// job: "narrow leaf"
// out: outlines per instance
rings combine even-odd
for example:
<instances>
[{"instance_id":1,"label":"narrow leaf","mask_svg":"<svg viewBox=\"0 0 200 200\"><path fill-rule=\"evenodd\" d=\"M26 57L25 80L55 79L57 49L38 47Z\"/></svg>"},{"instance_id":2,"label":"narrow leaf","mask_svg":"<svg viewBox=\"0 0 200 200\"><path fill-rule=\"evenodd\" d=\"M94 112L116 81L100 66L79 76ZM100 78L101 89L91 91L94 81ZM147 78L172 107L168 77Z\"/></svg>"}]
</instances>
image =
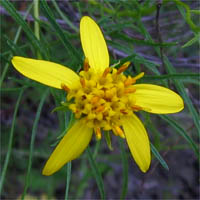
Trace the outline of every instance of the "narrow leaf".
<instances>
[{"instance_id":1,"label":"narrow leaf","mask_svg":"<svg viewBox=\"0 0 200 200\"><path fill-rule=\"evenodd\" d=\"M105 193L104 189L103 180L101 175L97 166L97 164L93 158L92 154L89 148L89 146L86 150L88 159L92 170L94 176L96 180L97 185L100 193L101 199L105 199Z\"/></svg>"},{"instance_id":2,"label":"narrow leaf","mask_svg":"<svg viewBox=\"0 0 200 200\"><path fill-rule=\"evenodd\" d=\"M167 164L160 154L159 153L155 147L152 143L150 143L151 149L151 150L154 155L158 160L163 167L167 170L169 170L169 168Z\"/></svg>"},{"instance_id":3,"label":"narrow leaf","mask_svg":"<svg viewBox=\"0 0 200 200\"><path fill-rule=\"evenodd\" d=\"M71 44L66 35L66 34L63 33L63 31L56 21L52 11L50 9L46 1L41 1L41 4L45 14L52 26L55 30L55 32L58 36L63 44L67 51L68 52L70 53L71 57L73 57L77 60L79 64L83 64L82 63L81 61L82 61L81 57L78 52Z\"/></svg>"},{"instance_id":4,"label":"narrow leaf","mask_svg":"<svg viewBox=\"0 0 200 200\"><path fill-rule=\"evenodd\" d=\"M199 117L197 112L193 105L192 101L191 100L186 92L184 85L180 82L175 79L173 79L173 81L177 89L183 98L185 103L188 107L190 111L194 121L194 123L198 131L199 136L200 138L200 128ZM164 56L164 60L166 67L166 69L170 75L171 74L176 73L176 71L166 56Z\"/></svg>"},{"instance_id":5,"label":"narrow leaf","mask_svg":"<svg viewBox=\"0 0 200 200\"><path fill-rule=\"evenodd\" d=\"M27 35L28 38L31 43L35 48L36 49L40 50L42 54L43 53L45 56L45 49L38 39L35 36L33 32L25 21L22 17L23 16L19 15L17 11L11 2L7 0L3 0L5 1L1 1L1 2L4 7L13 18L22 28Z\"/></svg>"},{"instance_id":6,"label":"narrow leaf","mask_svg":"<svg viewBox=\"0 0 200 200\"><path fill-rule=\"evenodd\" d=\"M197 156L198 158L199 156L199 150L197 146L191 137L189 136L188 135L184 129L173 119L168 116L164 115L159 115L162 119L169 123L169 125L177 131L177 133L181 135L190 145L194 151Z\"/></svg>"},{"instance_id":7,"label":"narrow leaf","mask_svg":"<svg viewBox=\"0 0 200 200\"><path fill-rule=\"evenodd\" d=\"M124 146L124 140L120 138L119 137L119 141L121 153L121 157L123 169L122 176L122 189L120 197L120 199L125 199L126 197L126 196L128 189L128 161Z\"/></svg>"},{"instance_id":8,"label":"narrow leaf","mask_svg":"<svg viewBox=\"0 0 200 200\"><path fill-rule=\"evenodd\" d=\"M37 128L41 113L43 105L48 94L48 90L49 92L48 88L43 94L40 101L37 111L33 126L32 131L30 147L29 156L27 171L25 183L25 187L22 195L22 199L24 199L27 192L28 188L30 184L30 179L32 163L34 148L35 139L36 135Z\"/></svg>"},{"instance_id":9,"label":"narrow leaf","mask_svg":"<svg viewBox=\"0 0 200 200\"><path fill-rule=\"evenodd\" d=\"M5 160L2 171L0 182L0 194L2 194L2 190L4 183L4 182L6 175L7 170L10 159L12 148L13 141L14 135L15 124L18 110L20 101L21 101L22 96L24 92L25 87L23 88L22 88L19 95L16 103L14 112L13 117L10 133L9 141L8 146L8 148Z\"/></svg>"}]
</instances>

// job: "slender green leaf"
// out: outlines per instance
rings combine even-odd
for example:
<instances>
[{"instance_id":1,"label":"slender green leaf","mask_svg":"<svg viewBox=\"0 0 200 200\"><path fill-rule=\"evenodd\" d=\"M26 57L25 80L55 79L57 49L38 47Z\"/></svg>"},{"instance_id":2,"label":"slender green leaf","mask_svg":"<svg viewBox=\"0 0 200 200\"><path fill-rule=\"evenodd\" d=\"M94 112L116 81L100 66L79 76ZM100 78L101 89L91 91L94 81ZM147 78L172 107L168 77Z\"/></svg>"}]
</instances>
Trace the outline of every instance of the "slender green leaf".
<instances>
[{"instance_id":1,"label":"slender green leaf","mask_svg":"<svg viewBox=\"0 0 200 200\"><path fill-rule=\"evenodd\" d=\"M200 79L200 78L199 74L195 73L185 73L177 74L179 73L175 73L173 74L157 75L145 75L142 80L148 80L146 81L152 80L156 81L168 79L176 79L180 80L191 79L191 80L196 79L196 80Z\"/></svg>"},{"instance_id":2,"label":"slender green leaf","mask_svg":"<svg viewBox=\"0 0 200 200\"><path fill-rule=\"evenodd\" d=\"M2 190L3 188L4 182L6 175L7 170L10 159L12 149L14 134L15 124L18 110L21 99L24 92L25 87L23 88L22 88L20 92L16 103L14 112L13 117L10 133L9 141L8 145L8 149L6 155L6 157L4 163L2 172L0 182L0 194L2 194Z\"/></svg>"},{"instance_id":3,"label":"slender green leaf","mask_svg":"<svg viewBox=\"0 0 200 200\"><path fill-rule=\"evenodd\" d=\"M192 45L196 42L200 40L200 33L197 34L190 40L181 47L184 48L188 47Z\"/></svg>"},{"instance_id":4,"label":"slender green leaf","mask_svg":"<svg viewBox=\"0 0 200 200\"><path fill-rule=\"evenodd\" d=\"M192 115L194 122L195 125L198 131L199 136L200 138L200 128L199 117L197 112L193 105L192 101L191 100L186 92L184 85L180 82L175 79L173 79L175 85L177 89L182 96L184 100L185 104L187 104L188 107ZM167 70L169 74L173 74L177 72L176 71L166 56L164 56L164 61L166 66L166 70Z\"/></svg>"},{"instance_id":5,"label":"slender green leaf","mask_svg":"<svg viewBox=\"0 0 200 200\"><path fill-rule=\"evenodd\" d=\"M168 116L164 115L159 115L162 119L169 123L170 126L176 130L178 134L180 134L184 139L185 137L185 139L192 148L197 156L198 158L199 156L199 150L197 146L191 137L189 136L188 135L184 129L173 119Z\"/></svg>"},{"instance_id":6,"label":"slender green leaf","mask_svg":"<svg viewBox=\"0 0 200 200\"><path fill-rule=\"evenodd\" d=\"M187 83L194 84L200 86L200 82L199 79L185 79L181 80L183 83Z\"/></svg>"},{"instance_id":7,"label":"slender green leaf","mask_svg":"<svg viewBox=\"0 0 200 200\"><path fill-rule=\"evenodd\" d=\"M189 6L185 3L180 0L174 0L174 1L176 4L180 12L185 20L193 31L197 33L200 32L200 27L194 24L194 23L191 18L191 11Z\"/></svg>"},{"instance_id":8,"label":"slender green leaf","mask_svg":"<svg viewBox=\"0 0 200 200\"><path fill-rule=\"evenodd\" d=\"M54 108L51 112L52 113L56 112L57 111L64 111L65 112L69 110L69 108L68 107L64 105L65 106L59 106Z\"/></svg>"},{"instance_id":9,"label":"slender green leaf","mask_svg":"<svg viewBox=\"0 0 200 200\"><path fill-rule=\"evenodd\" d=\"M190 9L191 13L195 14L200 15L200 10L191 10Z\"/></svg>"},{"instance_id":10,"label":"slender green leaf","mask_svg":"<svg viewBox=\"0 0 200 200\"><path fill-rule=\"evenodd\" d=\"M105 194L103 180L101 175L97 166L97 164L94 159L90 150L89 147L87 147L86 152L87 152L87 156L92 170L94 176L96 180L97 185L100 193L101 199L105 199Z\"/></svg>"},{"instance_id":11,"label":"slender green leaf","mask_svg":"<svg viewBox=\"0 0 200 200\"><path fill-rule=\"evenodd\" d=\"M42 87L44 86L39 83L34 81L26 81L30 79L25 78L23 81L23 79L19 79L12 77L8 77L8 80L10 80L14 82L18 83L23 86L27 86L32 87L30 86L35 87Z\"/></svg>"},{"instance_id":12,"label":"slender green leaf","mask_svg":"<svg viewBox=\"0 0 200 200\"><path fill-rule=\"evenodd\" d=\"M66 33L64 34L63 30L61 28L57 23L53 14L53 13L48 6L47 2L45 1L41 1L41 4L45 14L52 26L55 30L55 32L58 36L63 44L67 51L68 52L70 53L70 57L71 56L77 60L79 64L82 64L82 59L78 51L72 46L70 41L69 41Z\"/></svg>"},{"instance_id":13,"label":"slender green leaf","mask_svg":"<svg viewBox=\"0 0 200 200\"><path fill-rule=\"evenodd\" d=\"M67 169L66 177L66 181L65 196L65 200L66 200L70 199L68 198L69 194L69 190L71 178L71 172L72 162L68 162L66 167ZM65 133L68 131L71 126L71 123L73 119L73 118L72 114L70 120L68 123L67 116L67 112L64 116L65 124L65 128L67 128L66 132Z\"/></svg>"},{"instance_id":14,"label":"slender green leaf","mask_svg":"<svg viewBox=\"0 0 200 200\"><path fill-rule=\"evenodd\" d=\"M158 64L147 60L143 57L135 53L132 53L132 54L128 56L125 58L121 59L121 62L119 63L123 63L125 61L132 61L133 63L136 62L140 64L144 64L146 68L155 73L156 74L160 74L157 68L155 68L159 65ZM123 46L119 43L111 41L107 41L108 43L109 44L115 48L126 53L126 54L130 54L128 53L133 52L133 50L127 47Z\"/></svg>"},{"instance_id":15,"label":"slender green leaf","mask_svg":"<svg viewBox=\"0 0 200 200\"><path fill-rule=\"evenodd\" d=\"M120 199L125 199L126 197L126 196L128 189L128 161L124 146L124 140L120 138L119 137L119 141L118 139L120 145L121 155L122 164L123 168L122 177L122 189L120 197Z\"/></svg>"},{"instance_id":16,"label":"slender green leaf","mask_svg":"<svg viewBox=\"0 0 200 200\"><path fill-rule=\"evenodd\" d=\"M17 11L11 2L7 0L3 0L5 1L1 1L1 2L4 7L9 13L13 18L22 28L27 35L27 36L29 39L29 40L35 48L36 49L40 50L43 55L45 55L45 49L38 39L35 36L32 30L31 29L22 17Z\"/></svg>"},{"instance_id":17,"label":"slender green leaf","mask_svg":"<svg viewBox=\"0 0 200 200\"><path fill-rule=\"evenodd\" d=\"M66 177L66 181L65 196L65 200L68 200L69 199L68 195L69 197L69 189L71 177L71 165L72 165L70 161L66 166L67 170Z\"/></svg>"},{"instance_id":18,"label":"slender green leaf","mask_svg":"<svg viewBox=\"0 0 200 200\"><path fill-rule=\"evenodd\" d=\"M159 153L155 147L152 143L150 143L151 149L151 150L154 155L158 160L163 167L167 170L169 170L169 168L167 164L160 154Z\"/></svg>"},{"instance_id":19,"label":"slender green leaf","mask_svg":"<svg viewBox=\"0 0 200 200\"><path fill-rule=\"evenodd\" d=\"M0 88L0 93L3 92L16 92L20 91L23 87L18 87L16 88Z\"/></svg>"},{"instance_id":20,"label":"slender green leaf","mask_svg":"<svg viewBox=\"0 0 200 200\"><path fill-rule=\"evenodd\" d=\"M184 101L187 105L192 115L195 125L197 128L199 136L200 136L200 128L199 117L196 110L195 109L192 103L185 90L183 83L180 82L175 79L173 79L175 85L177 89L182 96L184 100ZM176 74L176 71L166 56L163 56L164 61L166 69L169 74ZM141 21L138 21L138 25L140 26L143 31L143 33L148 40L153 41L150 35L146 29L145 28ZM159 47L154 47L155 50L159 56L161 56Z\"/></svg>"},{"instance_id":21,"label":"slender green leaf","mask_svg":"<svg viewBox=\"0 0 200 200\"><path fill-rule=\"evenodd\" d=\"M93 154L93 159L96 159L97 156L101 145L101 140L100 140L96 141L96 142Z\"/></svg>"},{"instance_id":22,"label":"slender green leaf","mask_svg":"<svg viewBox=\"0 0 200 200\"><path fill-rule=\"evenodd\" d=\"M10 62L9 62L7 63L6 64L3 70L0 80L0 88L1 88L3 81L6 75L9 68L8 69ZM22 26L20 26L17 30L16 35L15 35L13 43L16 44L17 44L17 42L19 38L22 28ZM26 12L23 19L21 20L23 20L27 17L30 12L31 8L32 8L33 4L31 3ZM7 60L10 60L12 56L12 55L11 51L7 57L10 58Z\"/></svg>"},{"instance_id":23,"label":"slender green leaf","mask_svg":"<svg viewBox=\"0 0 200 200\"><path fill-rule=\"evenodd\" d=\"M34 149L34 145L36 134L37 128L41 113L43 105L48 94L49 90L47 88L46 90L43 94L40 101L37 111L33 126L32 131L30 147L29 157L28 164L27 172L26 177L24 190L22 196L22 200L24 200L26 194L29 186L30 184L30 178L32 163Z\"/></svg>"},{"instance_id":24,"label":"slender green leaf","mask_svg":"<svg viewBox=\"0 0 200 200\"><path fill-rule=\"evenodd\" d=\"M107 144L109 149L112 151L113 149L111 141L110 132L108 131L104 131L104 134L106 141Z\"/></svg>"},{"instance_id":25,"label":"slender green leaf","mask_svg":"<svg viewBox=\"0 0 200 200\"><path fill-rule=\"evenodd\" d=\"M133 38L131 38L124 34L120 33L117 33L115 32L111 34L113 40L113 38L119 38L123 40L124 41L131 42L132 44L143 45L152 46L167 47L177 45L177 42L161 43L157 43L150 41L144 40Z\"/></svg>"},{"instance_id":26,"label":"slender green leaf","mask_svg":"<svg viewBox=\"0 0 200 200\"><path fill-rule=\"evenodd\" d=\"M71 27L69 28L72 28L74 31L79 32L79 29L68 19L66 15L62 12L57 4L58 3L54 0L51 0L55 8L62 18L66 23L67 24Z\"/></svg>"}]
</instances>

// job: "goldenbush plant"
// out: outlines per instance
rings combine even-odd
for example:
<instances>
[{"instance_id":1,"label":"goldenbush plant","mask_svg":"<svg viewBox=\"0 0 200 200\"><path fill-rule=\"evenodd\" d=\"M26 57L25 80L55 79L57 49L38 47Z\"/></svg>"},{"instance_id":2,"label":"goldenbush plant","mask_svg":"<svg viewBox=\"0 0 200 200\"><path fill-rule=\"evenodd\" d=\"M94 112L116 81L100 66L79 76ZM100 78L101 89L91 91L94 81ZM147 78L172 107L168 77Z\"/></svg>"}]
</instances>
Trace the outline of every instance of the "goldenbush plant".
<instances>
[{"instance_id":1,"label":"goldenbush plant","mask_svg":"<svg viewBox=\"0 0 200 200\"><path fill-rule=\"evenodd\" d=\"M45 199L161 199L188 198L198 199L198 161L199 157L198 140L200 133L200 128L198 112L199 102L199 62L198 58L199 42L199 21L198 2L186 2L178 0L168 1L83 1L23 1L15 2L4 0L1 4L2 17L1 22L1 88L1 161L2 169L0 183L0 190L2 199L28 199L32 198ZM27 77L23 77L17 71Z\"/></svg>"}]
</instances>

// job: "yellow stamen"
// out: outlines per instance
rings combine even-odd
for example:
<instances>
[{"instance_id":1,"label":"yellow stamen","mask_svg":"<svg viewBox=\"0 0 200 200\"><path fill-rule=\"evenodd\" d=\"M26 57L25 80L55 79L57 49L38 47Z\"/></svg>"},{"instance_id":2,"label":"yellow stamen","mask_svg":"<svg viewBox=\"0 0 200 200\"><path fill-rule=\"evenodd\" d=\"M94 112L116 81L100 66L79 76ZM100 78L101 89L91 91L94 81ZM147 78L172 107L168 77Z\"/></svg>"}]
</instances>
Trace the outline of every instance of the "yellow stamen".
<instances>
[{"instance_id":1,"label":"yellow stamen","mask_svg":"<svg viewBox=\"0 0 200 200\"><path fill-rule=\"evenodd\" d=\"M63 83L61 83L61 87L64 91L69 92L71 90Z\"/></svg>"},{"instance_id":2,"label":"yellow stamen","mask_svg":"<svg viewBox=\"0 0 200 200\"><path fill-rule=\"evenodd\" d=\"M126 79L124 83L125 88L126 87L130 85L131 85L136 82L136 80L132 78L130 78L130 77Z\"/></svg>"},{"instance_id":3,"label":"yellow stamen","mask_svg":"<svg viewBox=\"0 0 200 200\"><path fill-rule=\"evenodd\" d=\"M99 127L98 126L95 130L96 139L99 140L103 137L102 136L101 131Z\"/></svg>"},{"instance_id":4,"label":"yellow stamen","mask_svg":"<svg viewBox=\"0 0 200 200\"><path fill-rule=\"evenodd\" d=\"M118 69L117 74L119 74L123 72L127 69L130 64L129 60L128 62L126 62Z\"/></svg>"},{"instance_id":5,"label":"yellow stamen","mask_svg":"<svg viewBox=\"0 0 200 200\"><path fill-rule=\"evenodd\" d=\"M131 107L134 111L137 111L142 110L142 107L135 105Z\"/></svg>"},{"instance_id":6,"label":"yellow stamen","mask_svg":"<svg viewBox=\"0 0 200 200\"><path fill-rule=\"evenodd\" d=\"M80 78L80 82L83 88L85 88L86 85L85 80L86 79Z\"/></svg>"},{"instance_id":7,"label":"yellow stamen","mask_svg":"<svg viewBox=\"0 0 200 200\"><path fill-rule=\"evenodd\" d=\"M94 111L98 112L102 112L105 108L105 106L101 105Z\"/></svg>"},{"instance_id":8,"label":"yellow stamen","mask_svg":"<svg viewBox=\"0 0 200 200\"><path fill-rule=\"evenodd\" d=\"M114 129L114 130L117 134L118 135L122 138L125 138L124 132L122 130L119 126L115 126Z\"/></svg>"},{"instance_id":9,"label":"yellow stamen","mask_svg":"<svg viewBox=\"0 0 200 200\"><path fill-rule=\"evenodd\" d=\"M133 112L145 109L135 105L137 99L130 97L137 89L134 85L136 80L130 76L126 77L126 76L122 74L118 74L116 69L109 68L105 68L102 73L98 73L94 72L92 68L89 68L88 71L80 71L80 83L79 89L71 89L67 96L74 101L70 104L74 105L69 107L75 115L76 118L84 118L88 127L96 129L98 127L100 128L93 132L100 133L100 129L108 131L112 130L115 135L124 138L125 133L123 133L123 129L119 127L122 125L122 119L124 116L128 116ZM125 63L119 71L122 72L131 63L129 62ZM100 138L100 134L96 134L99 136L96 138ZM139 77L137 75L136 79Z\"/></svg>"},{"instance_id":10,"label":"yellow stamen","mask_svg":"<svg viewBox=\"0 0 200 200\"><path fill-rule=\"evenodd\" d=\"M91 104L96 104L100 99L100 97L98 96L93 96L91 100L90 99Z\"/></svg>"},{"instance_id":11,"label":"yellow stamen","mask_svg":"<svg viewBox=\"0 0 200 200\"><path fill-rule=\"evenodd\" d=\"M136 88L126 88L124 91L125 94L132 93L136 91Z\"/></svg>"},{"instance_id":12,"label":"yellow stamen","mask_svg":"<svg viewBox=\"0 0 200 200\"><path fill-rule=\"evenodd\" d=\"M135 80L137 80L143 77L144 76L144 72L141 72L141 73L134 77L132 78Z\"/></svg>"},{"instance_id":13,"label":"yellow stamen","mask_svg":"<svg viewBox=\"0 0 200 200\"><path fill-rule=\"evenodd\" d=\"M103 77L105 78L110 71L110 67L109 67L105 69L102 76Z\"/></svg>"},{"instance_id":14,"label":"yellow stamen","mask_svg":"<svg viewBox=\"0 0 200 200\"><path fill-rule=\"evenodd\" d=\"M120 112L124 114L128 114L129 113L124 110L126 109L121 109Z\"/></svg>"},{"instance_id":15,"label":"yellow stamen","mask_svg":"<svg viewBox=\"0 0 200 200\"><path fill-rule=\"evenodd\" d=\"M85 58L84 63L84 71L86 71L86 73L89 69L89 63L88 58Z\"/></svg>"}]
</instances>

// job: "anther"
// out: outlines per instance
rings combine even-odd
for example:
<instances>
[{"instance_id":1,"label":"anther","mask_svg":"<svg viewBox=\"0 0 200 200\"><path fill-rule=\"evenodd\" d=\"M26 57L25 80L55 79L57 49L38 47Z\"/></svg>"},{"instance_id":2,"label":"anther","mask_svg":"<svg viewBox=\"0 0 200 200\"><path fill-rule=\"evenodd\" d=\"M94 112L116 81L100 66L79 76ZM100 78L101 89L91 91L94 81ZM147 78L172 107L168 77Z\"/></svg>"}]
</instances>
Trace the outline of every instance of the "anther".
<instances>
[{"instance_id":1,"label":"anther","mask_svg":"<svg viewBox=\"0 0 200 200\"><path fill-rule=\"evenodd\" d=\"M100 97L98 96L93 96L91 100L90 99L91 104L96 104L100 99Z\"/></svg>"},{"instance_id":2,"label":"anther","mask_svg":"<svg viewBox=\"0 0 200 200\"><path fill-rule=\"evenodd\" d=\"M117 134L118 135L122 138L125 138L124 132L122 130L119 126L115 126L114 129L114 130Z\"/></svg>"},{"instance_id":3,"label":"anther","mask_svg":"<svg viewBox=\"0 0 200 200\"><path fill-rule=\"evenodd\" d=\"M110 67L109 67L105 69L102 76L103 77L105 78L110 71Z\"/></svg>"},{"instance_id":4,"label":"anther","mask_svg":"<svg viewBox=\"0 0 200 200\"><path fill-rule=\"evenodd\" d=\"M84 71L86 71L86 73L89 69L89 63L88 58L85 58L84 60L84 64L83 68L84 66Z\"/></svg>"},{"instance_id":5,"label":"anther","mask_svg":"<svg viewBox=\"0 0 200 200\"><path fill-rule=\"evenodd\" d=\"M71 90L63 83L61 83L61 87L64 91L69 92Z\"/></svg>"},{"instance_id":6,"label":"anther","mask_svg":"<svg viewBox=\"0 0 200 200\"><path fill-rule=\"evenodd\" d=\"M144 72L141 72L141 73L134 77L132 78L135 80L137 80L143 77L144 76Z\"/></svg>"},{"instance_id":7,"label":"anther","mask_svg":"<svg viewBox=\"0 0 200 200\"><path fill-rule=\"evenodd\" d=\"M126 88L124 91L125 94L132 93L136 91L136 88Z\"/></svg>"},{"instance_id":8,"label":"anther","mask_svg":"<svg viewBox=\"0 0 200 200\"><path fill-rule=\"evenodd\" d=\"M127 69L130 64L129 60L128 62L126 62L118 69L117 74L119 74L123 72Z\"/></svg>"},{"instance_id":9,"label":"anther","mask_svg":"<svg viewBox=\"0 0 200 200\"><path fill-rule=\"evenodd\" d=\"M124 86L126 87L130 85L131 85L137 81L133 78L130 77L126 79L124 83Z\"/></svg>"},{"instance_id":10,"label":"anther","mask_svg":"<svg viewBox=\"0 0 200 200\"><path fill-rule=\"evenodd\" d=\"M96 139L99 140L103 137L102 136L100 128L99 127L95 129L95 131Z\"/></svg>"},{"instance_id":11,"label":"anther","mask_svg":"<svg viewBox=\"0 0 200 200\"><path fill-rule=\"evenodd\" d=\"M86 85L85 80L84 78L80 78L80 82L83 88L85 88Z\"/></svg>"},{"instance_id":12,"label":"anther","mask_svg":"<svg viewBox=\"0 0 200 200\"><path fill-rule=\"evenodd\" d=\"M101 105L94 111L98 112L102 112L105 108L105 106Z\"/></svg>"},{"instance_id":13,"label":"anther","mask_svg":"<svg viewBox=\"0 0 200 200\"><path fill-rule=\"evenodd\" d=\"M122 109L119 111L123 114L127 114L129 113L124 110L126 109Z\"/></svg>"},{"instance_id":14,"label":"anther","mask_svg":"<svg viewBox=\"0 0 200 200\"><path fill-rule=\"evenodd\" d=\"M142 109L142 107L135 105L130 107L135 111L143 110Z\"/></svg>"}]
</instances>

